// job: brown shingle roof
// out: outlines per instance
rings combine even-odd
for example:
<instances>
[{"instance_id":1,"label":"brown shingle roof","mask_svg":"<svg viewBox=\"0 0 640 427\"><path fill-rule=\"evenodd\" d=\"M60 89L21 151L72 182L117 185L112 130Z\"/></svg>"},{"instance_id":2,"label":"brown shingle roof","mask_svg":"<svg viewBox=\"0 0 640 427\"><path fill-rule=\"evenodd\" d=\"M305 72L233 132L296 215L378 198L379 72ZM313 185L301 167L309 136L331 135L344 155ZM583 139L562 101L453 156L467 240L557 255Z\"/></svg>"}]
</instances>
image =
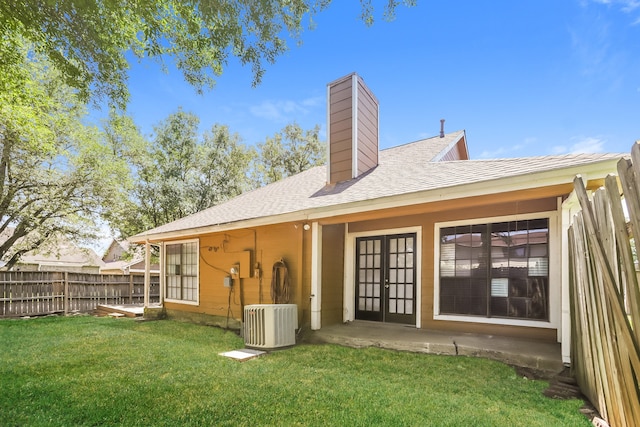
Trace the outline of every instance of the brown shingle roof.
<instances>
[{"instance_id":1,"label":"brown shingle roof","mask_svg":"<svg viewBox=\"0 0 640 427\"><path fill-rule=\"evenodd\" d=\"M310 212L324 208L343 206L352 203L375 200L433 190L440 190L458 186L484 182L594 164L619 158L621 154L584 154L488 160L471 160L440 162L431 162L434 158L465 133L461 131L449 134L442 138L435 137L380 151L379 163L377 167L355 179L330 186L326 186L326 166L319 166L269 185L243 194L226 202L135 236L131 240L140 241L146 236L219 225L298 212Z\"/></svg>"}]
</instances>

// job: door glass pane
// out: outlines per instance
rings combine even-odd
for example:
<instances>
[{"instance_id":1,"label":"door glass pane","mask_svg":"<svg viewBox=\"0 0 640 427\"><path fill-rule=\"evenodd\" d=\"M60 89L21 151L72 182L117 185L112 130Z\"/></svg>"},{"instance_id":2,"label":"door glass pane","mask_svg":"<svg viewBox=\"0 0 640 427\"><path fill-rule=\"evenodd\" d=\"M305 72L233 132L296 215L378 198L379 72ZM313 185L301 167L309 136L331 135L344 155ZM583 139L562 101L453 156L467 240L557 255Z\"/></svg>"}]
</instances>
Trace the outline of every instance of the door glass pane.
<instances>
[{"instance_id":1,"label":"door glass pane","mask_svg":"<svg viewBox=\"0 0 640 427\"><path fill-rule=\"evenodd\" d=\"M406 298L411 299L413 299L413 285L406 285L405 292Z\"/></svg>"},{"instance_id":2,"label":"door glass pane","mask_svg":"<svg viewBox=\"0 0 640 427\"><path fill-rule=\"evenodd\" d=\"M410 267L409 268L413 267L413 255L412 253L408 253L405 255L405 259L406 267Z\"/></svg>"},{"instance_id":3,"label":"door glass pane","mask_svg":"<svg viewBox=\"0 0 640 427\"><path fill-rule=\"evenodd\" d=\"M373 310L376 311L380 311L380 298L374 298L373 303Z\"/></svg>"},{"instance_id":4,"label":"door glass pane","mask_svg":"<svg viewBox=\"0 0 640 427\"><path fill-rule=\"evenodd\" d=\"M397 253L397 239L390 239L389 244L389 252L392 253Z\"/></svg>"},{"instance_id":5,"label":"door glass pane","mask_svg":"<svg viewBox=\"0 0 640 427\"><path fill-rule=\"evenodd\" d=\"M406 300L405 303L405 313L408 314L413 314L413 302L409 300Z\"/></svg>"},{"instance_id":6,"label":"door glass pane","mask_svg":"<svg viewBox=\"0 0 640 427\"><path fill-rule=\"evenodd\" d=\"M389 312L395 314L396 312L396 300L394 299L389 301Z\"/></svg>"},{"instance_id":7,"label":"door glass pane","mask_svg":"<svg viewBox=\"0 0 640 427\"><path fill-rule=\"evenodd\" d=\"M398 258L397 265L398 267L403 268L405 267L405 256L402 252L402 254L398 254Z\"/></svg>"},{"instance_id":8,"label":"door glass pane","mask_svg":"<svg viewBox=\"0 0 640 427\"><path fill-rule=\"evenodd\" d=\"M413 283L413 269L407 269L406 272L406 283Z\"/></svg>"}]
</instances>

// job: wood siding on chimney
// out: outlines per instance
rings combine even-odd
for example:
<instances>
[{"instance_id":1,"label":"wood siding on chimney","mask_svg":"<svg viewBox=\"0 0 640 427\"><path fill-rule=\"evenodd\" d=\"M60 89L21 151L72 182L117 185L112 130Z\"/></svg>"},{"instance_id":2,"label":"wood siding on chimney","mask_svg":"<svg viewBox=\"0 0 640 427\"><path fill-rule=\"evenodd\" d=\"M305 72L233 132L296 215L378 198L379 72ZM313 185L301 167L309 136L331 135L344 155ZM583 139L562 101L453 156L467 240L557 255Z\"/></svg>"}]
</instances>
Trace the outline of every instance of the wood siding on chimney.
<instances>
[{"instance_id":1,"label":"wood siding on chimney","mask_svg":"<svg viewBox=\"0 0 640 427\"><path fill-rule=\"evenodd\" d=\"M336 82L329 87L329 139L330 143L329 154L330 171L329 176L329 182L334 183L348 180L352 178L353 151L352 152L353 124L353 94L352 79L349 75L348 77Z\"/></svg>"},{"instance_id":2,"label":"wood siding on chimney","mask_svg":"<svg viewBox=\"0 0 640 427\"><path fill-rule=\"evenodd\" d=\"M358 155L357 176L362 174L377 166L378 162L378 103L375 97L360 78L358 78L357 129L357 139Z\"/></svg>"},{"instance_id":3,"label":"wood siding on chimney","mask_svg":"<svg viewBox=\"0 0 640 427\"><path fill-rule=\"evenodd\" d=\"M366 86L361 78L355 74L351 74L335 81L328 86L328 117L329 165L328 182L335 183L350 180L378 165L378 103L374 95Z\"/></svg>"}]
</instances>

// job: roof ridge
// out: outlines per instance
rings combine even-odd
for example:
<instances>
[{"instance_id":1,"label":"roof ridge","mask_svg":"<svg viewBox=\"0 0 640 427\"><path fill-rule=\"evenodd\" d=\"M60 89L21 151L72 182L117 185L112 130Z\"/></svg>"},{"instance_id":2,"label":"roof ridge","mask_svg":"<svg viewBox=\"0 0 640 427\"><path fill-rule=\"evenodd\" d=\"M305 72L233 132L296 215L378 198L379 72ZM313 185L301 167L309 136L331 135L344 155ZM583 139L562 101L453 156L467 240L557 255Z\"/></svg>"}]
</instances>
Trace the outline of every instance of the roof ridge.
<instances>
[{"instance_id":1,"label":"roof ridge","mask_svg":"<svg viewBox=\"0 0 640 427\"><path fill-rule=\"evenodd\" d=\"M429 137L405 143L391 147L383 148L378 151L382 152L388 151L392 150L423 142L428 140L435 139L439 140L439 139L456 136L464 132L464 130L462 129L457 131L446 133L442 138L438 135L436 135Z\"/></svg>"}]
</instances>

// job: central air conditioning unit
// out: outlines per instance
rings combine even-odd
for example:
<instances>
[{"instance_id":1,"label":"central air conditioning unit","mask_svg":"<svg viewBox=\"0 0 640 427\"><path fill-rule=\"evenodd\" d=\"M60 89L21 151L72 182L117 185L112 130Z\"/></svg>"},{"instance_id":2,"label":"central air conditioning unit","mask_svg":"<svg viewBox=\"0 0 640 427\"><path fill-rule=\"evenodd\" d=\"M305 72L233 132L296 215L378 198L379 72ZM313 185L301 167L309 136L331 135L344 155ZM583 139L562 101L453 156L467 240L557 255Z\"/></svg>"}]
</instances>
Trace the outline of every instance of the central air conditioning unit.
<instances>
[{"instance_id":1,"label":"central air conditioning unit","mask_svg":"<svg viewBox=\"0 0 640 427\"><path fill-rule=\"evenodd\" d=\"M275 348L295 345L296 334L295 332L298 326L297 311L297 304L257 304L244 306L244 338L246 347L261 348Z\"/></svg>"}]
</instances>

